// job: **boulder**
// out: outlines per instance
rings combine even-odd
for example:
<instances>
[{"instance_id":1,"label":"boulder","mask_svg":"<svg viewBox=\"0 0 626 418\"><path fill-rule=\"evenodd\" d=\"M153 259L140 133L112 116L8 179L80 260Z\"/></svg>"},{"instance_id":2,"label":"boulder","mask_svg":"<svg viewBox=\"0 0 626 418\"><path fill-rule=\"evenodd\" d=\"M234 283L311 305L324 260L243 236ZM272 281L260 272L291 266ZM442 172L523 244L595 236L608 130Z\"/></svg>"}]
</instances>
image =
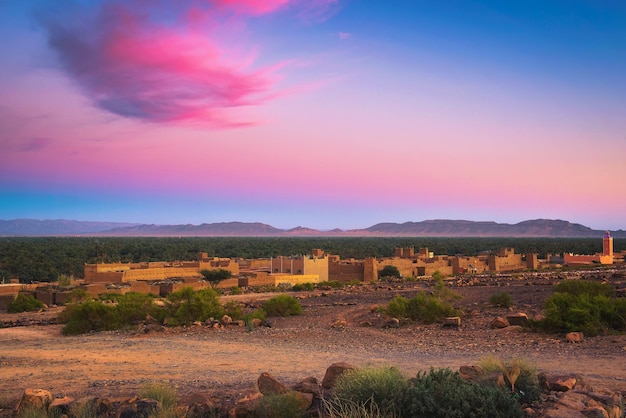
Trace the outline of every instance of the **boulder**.
<instances>
[{"instance_id":1,"label":"boulder","mask_svg":"<svg viewBox=\"0 0 626 418\"><path fill-rule=\"evenodd\" d=\"M226 315L224 315L221 320L221 323L225 325L230 324L233 322L232 318L230 316Z\"/></svg>"},{"instance_id":2,"label":"boulder","mask_svg":"<svg viewBox=\"0 0 626 418\"><path fill-rule=\"evenodd\" d=\"M340 329L341 329L345 328L347 324L345 320L341 319L338 319L332 322L334 323L331 324L331 328Z\"/></svg>"},{"instance_id":3,"label":"boulder","mask_svg":"<svg viewBox=\"0 0 626 418\"><path fill-rule=\"evenodd\" d=\"M33 409L45 411L48 407L52 401L52 396L50 391L41 389L37 389L27 388L24 392L20 401L16 409L19 416L19 412L29 409Z\"/></svg>"},{"instance_id":4,"label":"boulder","mask_svg":"<svg viewBox=\"0 0 626 418\"><path fill-rule=\"evenodd\" d=\"M544 388L549 391L564 392L572 390L576 386L577 380L576 375L547 375L544 373L540 373L538 377L540 384Z\"/></svg>"},{"instance_id":5,"label":"boulder","mask_svg":"<svg viewBox=\"0 0 626 418\"><path fill-rule=\"evenodd\" d=\"M528 316L524 313L517 313L513 314L510 314L506 316L506 318L510 325L515 326L515 325L525 327L523 326L528 326L529 322Z\"/></svg>"},{"instance_id":6,"label":"boulder","mask_svg":"<svg viewBox=\"0 0 626 418\"><path fill-rule=\"evenodd\" d=\"M262 319L257 318L253 318L252 321L253 326L255 327L259 327L261 326L263 321L260 320Z\"/></svg>"},{"instance_id":7,"label":"boulder","mask_svg":"<svg viewBox=\"0 0 626 418\"><path fill-rule=\"evenodd\" d=\"M491 329L500 329L505 328L510 326L510 324L506 318L500 317L496 317L495 319L490 322L489 327Z\"/></svg>"},{"instance_id":8,"label":"boulder","mask_svg":"<svg viewBox=\"0 0 626 418\"><path fill-rule=\"evenodd\" d=\"M608 413L603 407L599 406L592 406L590 407L586 407L586 408L582 410L582 413L585 417L590 418L610 418Z\"/></svg>"},{"instance_id":9,"label":"boulder","mask_svg":"<svg viewBox=\"0 0 626 418\"><path fill-rule=\"evenodd\" d=\"M311 376L306 378L302 381L292 387L293 390L304 393L310 393L316 395L320 393L320 385L317 379Z\"/></svg>"},{"instance_id":10,"label":"boulder","mask_svg":"<svg viewBox=\"0 0 626 418\"><path fill-rule=\"evenodd\" d=\"M75 400L71 397L65 396L62 398L56 398L52 401L48 407L48 411L55 417L69 414L71 406Z\"/></svg>"},{"instance_id":11,"label":"boulder","mask_svg":"<svg viewBox=\"0 0 626 418\"><path fill-rule=\"evenodd\" d=\"M457 316L453 317L449 317L445 318L443 323L443 327L451 327L456 328L460 327L461 323L461 318Z\"/></svg>"},{"instance_id":12,"label":"boulder","mask_svg":"<svg viewBox=\"0 0 626 418\"><path fill-rule=\"evenodd\" d=\"M94 397L84 397L76 400L73 407L79 411L85 416L104 416L108 415L111 410L111 404L110 400L104 398Z\"/></svg>"},{"instance_id":13,"label":"boulder","mask_svg":"<svg viewBox=\"0 0 626 418\"><path fill-rule=\"evenodd\" d=\"M355 370L354 366L348 363L344 362L340 362L331 364L327 369L324 377L322 381L322 387L327 389L331 389L334 385L337 379L344 373L351 370Z\"/></svg>"},{"instance_id":14,"label":"boulder","mask_svg":"<svg viewBox=\"0 0 626 418\"><path fill-rule=\"evenodd\" d=\"M259 377L257 383L259 390L264 396L280 394L286 392L286 387L282 384L275 378L267 372L263 372Z\"/></svg>"},{"instance_id":15,"label":"boulder","mask_svg":"<svg viewBox=\"0 0 626 418\"><path fill-rule=\"evenodd\" d=\"M572 343L578 343L583 341L584 336L582 332L570 332L566 334L566 341Z\"/></svg>"},{"instance_id":16,"label":"boulder","mask_svg":"<svg viewBox=\"0 0 626 418\"><path fill-rule=\"evenodd\" d=\"M466 380L471 381L475 381L484 374L484 370L479 366L468 365L460 366L459 373L460 377Z\"/></svg>"},{"instance_id":17,"label":"boulder","mask_svg":"<svg viewBox=\"0 0 626 418\"><path fill-rule=\"evenodd\" d=\"M400 321L396 318L392 318L390 319L384 323L383 328L399 328L400 326Z\"/></svg>"}]
</instances>

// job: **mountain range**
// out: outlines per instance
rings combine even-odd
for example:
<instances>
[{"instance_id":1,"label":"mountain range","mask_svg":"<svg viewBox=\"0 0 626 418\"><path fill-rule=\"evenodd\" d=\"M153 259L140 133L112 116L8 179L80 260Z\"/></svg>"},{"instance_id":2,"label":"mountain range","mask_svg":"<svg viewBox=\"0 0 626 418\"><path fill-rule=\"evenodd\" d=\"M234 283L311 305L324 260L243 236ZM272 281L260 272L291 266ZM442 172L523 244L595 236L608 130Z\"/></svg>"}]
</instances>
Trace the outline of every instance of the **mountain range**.
<instances>
[{"instance_id":1,"label":"mountain range","mask_svg":"<svg viewBox=\"0 0 626 418\"><path fill-rule=\"evenodd\" d=\"M602 237L606 231L592 229L583 225L562 220L537 219L524 221L514 224L460 220L428 220L417 222L393 223L379 223L367 228L346 230L339 229L327 230L318 230L299 226L291 229L281 229L262 223L231 222L176 225L163 225L110 222L88 222L69 220L49 220L16 219L12 220L0 220L0 236L72 236L76 235L122 237L126 236L181 237L203 236L210 237L310 237L314 236L333 237L369 236L374 237L550 237L557 238ZM618 238L626 238L626 230L612 231L612 236Z\"/></svg>"}]
</instances>

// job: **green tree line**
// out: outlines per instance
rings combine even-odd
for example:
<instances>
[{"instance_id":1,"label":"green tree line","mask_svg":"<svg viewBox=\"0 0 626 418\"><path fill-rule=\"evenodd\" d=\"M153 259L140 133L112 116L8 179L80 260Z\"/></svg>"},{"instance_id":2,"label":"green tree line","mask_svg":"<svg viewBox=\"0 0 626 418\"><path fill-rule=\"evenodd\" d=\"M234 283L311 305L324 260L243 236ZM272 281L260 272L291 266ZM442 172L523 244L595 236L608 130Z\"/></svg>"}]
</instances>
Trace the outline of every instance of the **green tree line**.
<instances>
[{"instance_id":1,"label":"green tree line","mask_svg":"<svg viewBox=\"0 0 626 418\"><path fill-rule=\"evenodd\" d=\"M572 252L582 254L593 254L602 251L602 240L598 238L378 238L367 237L337 238L316 237L296 238L251 238L231 237L163 238L141 237L108 238L84 237L5 237L0 239L0 279L19 278L21 282L42 281L54 281L61 275L73 275L78 278L83 277L84 263L110 262L133 262L195 260L198 252L206 252L210 256L237 258L257 258L308 254L314 248L320 248L330 254L336 254L344 258L387 257L392 256L395 247L427 247L436 254L459 255L476 255L485 251L496 251L505 247L514 247L517 253L537 252L542 259L548 253ZM626 248L626 240L615 239L614 244L616 252Z\"/></svg>"}]
</instances>

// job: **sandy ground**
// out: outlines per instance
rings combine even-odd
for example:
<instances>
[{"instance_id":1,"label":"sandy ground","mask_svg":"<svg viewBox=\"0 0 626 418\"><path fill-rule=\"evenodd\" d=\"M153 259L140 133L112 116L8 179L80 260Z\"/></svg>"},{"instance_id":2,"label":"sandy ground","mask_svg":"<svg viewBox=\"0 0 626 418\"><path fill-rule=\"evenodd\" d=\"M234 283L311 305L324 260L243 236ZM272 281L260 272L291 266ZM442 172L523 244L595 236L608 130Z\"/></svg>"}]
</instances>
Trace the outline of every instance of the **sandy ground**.
<instances>
[{"instance_id":1,"label":"sandy ground","mask_svg":"<svg viewBox=\"0 0 626 418\"><path fill-rule=\"evenodd\" d=\"M238 399L254 392L256 380L262 372L268 372L287 384L297 383L307 376L314 376L321 380L327 367L333 363L343 361L359 366L374 365L395 365L408 376L431 367L449 367L455 369L464 364L473 364L490 355L502 358L524 358L540 370L552 373L578 373L590 384L626 393L626 335L585 338L581 344L566 343L563 336L490 330L487 325L495 316L508 314L510 310L491 307L485 302L493 292L507 290L516 302L514 310L534 315L541 313L541 305L551 292L550 286L513 283L505 289L491 286L464 287L457 289L464 297L459 303L466 312L459 330L443 328L439 325L409 325L396 329L381 328L385 318L371 309L373 305L384 304L396 294L412 295L420 286L355 289L351 291L330 291L299 294L305 313L297 317L272 319L272 328L262 327L249 332L243 327L231 326L217 330L199 326L146 333L142 331L108 332L66 337L61 334L61 325L13 327L0 329L0 401L11 404L27 387L51 390L54 396L131 396L138 393L147 381L165 381L177 388L179 393L206 392L217 398ZM336 320L345 320L345 327L331 327ZM0 320L12 320L16 317L3 314ZM260 298L256 296L238 296L241 299ZM371 327L362 326L363 321L370 321ZM53 315L45 312L36 315Z\"/></svg>"}]
</instances>

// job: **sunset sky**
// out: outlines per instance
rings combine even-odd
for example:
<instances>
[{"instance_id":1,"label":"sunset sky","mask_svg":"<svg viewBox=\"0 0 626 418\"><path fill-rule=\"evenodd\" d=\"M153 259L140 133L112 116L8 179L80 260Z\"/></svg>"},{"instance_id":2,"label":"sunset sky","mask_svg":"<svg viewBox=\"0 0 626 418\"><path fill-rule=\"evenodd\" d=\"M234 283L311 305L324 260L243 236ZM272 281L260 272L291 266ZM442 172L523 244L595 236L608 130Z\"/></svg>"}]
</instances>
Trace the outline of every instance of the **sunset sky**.
<instances>
[{"instance_id":1,"label":"sunset sky","mask_svg":"<svg viewBox=\"0 0 626 418\"><path fill-rule=\"evenodd\" d=\"M387 1L353 0L0 0L0 218L66 219L167 224L193 224L234 221L267 223L280 228L364 228L376 223L452 219L514 223L537 218L562 219L599 229L626 229L626 3L622 0L391 0Z\"/></svg>"}]
</instances>

